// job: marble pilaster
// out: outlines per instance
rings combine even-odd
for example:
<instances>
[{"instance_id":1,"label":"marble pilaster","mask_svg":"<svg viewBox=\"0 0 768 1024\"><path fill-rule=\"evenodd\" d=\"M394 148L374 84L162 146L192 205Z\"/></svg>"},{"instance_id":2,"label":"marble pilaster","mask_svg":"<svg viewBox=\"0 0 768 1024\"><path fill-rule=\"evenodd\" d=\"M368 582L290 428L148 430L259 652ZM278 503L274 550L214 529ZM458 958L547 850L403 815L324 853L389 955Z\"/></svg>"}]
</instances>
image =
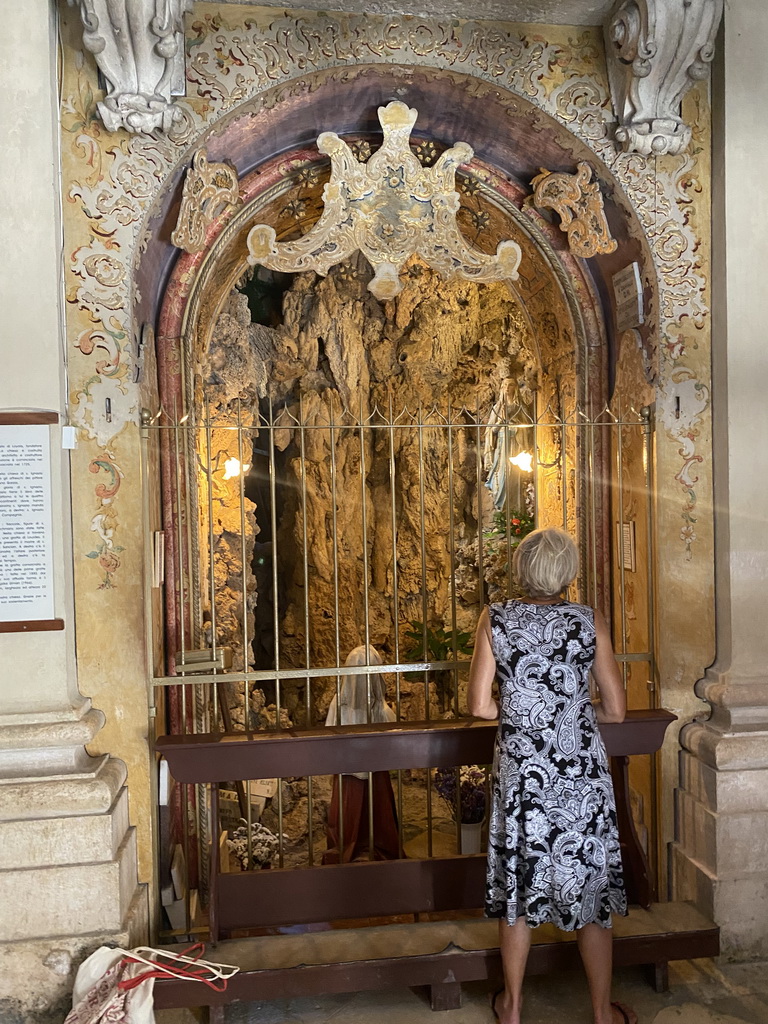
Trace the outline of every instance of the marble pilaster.
<instances>
[{"instance_id":1,"label":"marble pilaster","mask_svg":"<svg viewBox=\"0 0 768 1024\"><path fill-rule=\"evenodd\" d=\"M55 616L65 623L61 631L2 634L3 685L0 689L0 1021L62 1020L75 969L86 954L106 941L131 942L143 937L147 896L137 881L135 831L129 826L124 764L108 756L91 757L86 749L103 725L105 716L77 691L69 482L69 452L62 449L61 427L66 407L66 369L62 343L61 236L56 58L56 9L45 0L33 0L25 5L5 5L0 85L5 99L0 110L0 187L3 197L3 247L6 254L0 279L0 307L3 312L3 369L0 375L0 411L56 411L62 421L51 429L51 472Z\"/></svg>"},{"instance_id":2,"label":"marble pilaster","mask_svg":"<svg viewBox=\"0 0 768 1024\"><path fill-rule=\"evenodd\" d=\"M689 724L682 732L681 779L677 797L678 836L672 852L673 876L678 896L696 898L721 926L724 953L734 958L768 956L768 662L768 631L765 627L768 550L764 515L768 504L768 407L765 402L768 362L764 338L768 314L768 296L763 278L768 261L768 219L758 192L768 173L768 144L754 123L757 99L768 87L763 43L768 35L768 9L758 0L749 1L726 8L722 46L713 81L714 146L713 157L713 391L715 500L717 659L697 686L697 694L711 705L710 718Z\"/></svg>"}]
</instances>

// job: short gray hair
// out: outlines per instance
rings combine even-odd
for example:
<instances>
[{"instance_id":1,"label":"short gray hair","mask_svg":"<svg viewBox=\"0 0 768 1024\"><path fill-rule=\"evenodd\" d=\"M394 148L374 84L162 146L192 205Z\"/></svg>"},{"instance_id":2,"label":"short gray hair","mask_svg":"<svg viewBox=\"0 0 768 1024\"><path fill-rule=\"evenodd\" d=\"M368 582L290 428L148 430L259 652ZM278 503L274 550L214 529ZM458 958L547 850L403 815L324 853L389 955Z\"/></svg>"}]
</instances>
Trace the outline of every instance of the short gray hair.
<instances>
[{"instance_id":1,"label":"short gray hair","mask_svg":"<svg viewBox=\"0 0 768 1024\"><path fill-rule=\"evenodd\" d=\"M578 573L579 561L577 547L568 533L553 527L544 527L536 530L527 535L516 548L513 558L513 569L519 583L531 597L548 598L559 594L571 583Z\"/></svg>"}]
</instances>

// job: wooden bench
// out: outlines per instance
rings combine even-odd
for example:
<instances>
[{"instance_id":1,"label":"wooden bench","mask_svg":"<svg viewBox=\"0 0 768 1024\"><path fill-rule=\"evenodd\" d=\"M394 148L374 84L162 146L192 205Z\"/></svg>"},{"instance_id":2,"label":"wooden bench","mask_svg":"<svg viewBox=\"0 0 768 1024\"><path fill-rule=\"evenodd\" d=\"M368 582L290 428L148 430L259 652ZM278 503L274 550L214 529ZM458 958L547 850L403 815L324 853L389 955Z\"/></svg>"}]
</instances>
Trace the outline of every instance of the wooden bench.
<instances>
[{"instance_id":1,"label":"wooden bench","mask_svg":"<svg viewBox=\"0 0 768 1024\"><path fill-rule=\"evenodd\" d=\"M461 983L501 975L496 922L475 918L317 931L304 934L218 941L233 931L362 919L476 911L483 902L485 862L484 854L415 860L373 861L293 869L221 873L216 855L210 858L210 930L216 959L242 967L222 995L190 982L163 980L155 985L155 1006L162 1008L208 1005L214 1021L228 1002L401 986L429 985L434 1010L460 1006ZM157 744L178 783L211 783L211 820L217 822L219 784L256 778L331 775L349 772L446 767L491 763L496 724L461 719L457 721L271 732L162 737ZM616 785L622 852L630 901L641 905L625 919L616 919L616 964L649 964L656 987L665 987L669 960L718 955L719 930L688 904L653 904L654 883L631 819L626 778L628 757L658 751L673 714L659 710L630 712L623 724L601 726ZM528 966L531 973L562 969L578 960L574 938L546 927L536 930Z\"/></svg>"}]
</instances>

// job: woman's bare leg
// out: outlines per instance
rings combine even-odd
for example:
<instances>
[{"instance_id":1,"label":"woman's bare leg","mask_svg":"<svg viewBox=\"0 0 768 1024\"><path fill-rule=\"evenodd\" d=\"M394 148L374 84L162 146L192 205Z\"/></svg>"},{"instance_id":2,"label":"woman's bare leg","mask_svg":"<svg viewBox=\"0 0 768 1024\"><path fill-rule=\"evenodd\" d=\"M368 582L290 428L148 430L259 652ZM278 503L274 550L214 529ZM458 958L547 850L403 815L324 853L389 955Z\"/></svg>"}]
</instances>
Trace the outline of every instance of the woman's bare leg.
<instances>
[{"instance_id":1,"label":"woman's bare leg","mask_svg":"<svg viewBox=\"0 0 768 1024\"><path fill-rule=\"evenodd\" d=\"M496 1002L496 1010L499 1015L501 1024L521 1024L522 987L526 964L531 942L531 932L524 917L519 917L513 926L502 919L499 926L500 944L505 984L505 991Z\"/></svg>"},{"instance_id":2,"label":"woman's bare leg","mask_svg":"<svg viewBox=\"0 0 768 1024\"><path fill-rule=\"evenodd\" d=\"M614 1012L611 1005L612 954L613 930L591 923L577 930L577 939L589 986L595 1024L614 1024Z\"/></svg>"}]
</instances>

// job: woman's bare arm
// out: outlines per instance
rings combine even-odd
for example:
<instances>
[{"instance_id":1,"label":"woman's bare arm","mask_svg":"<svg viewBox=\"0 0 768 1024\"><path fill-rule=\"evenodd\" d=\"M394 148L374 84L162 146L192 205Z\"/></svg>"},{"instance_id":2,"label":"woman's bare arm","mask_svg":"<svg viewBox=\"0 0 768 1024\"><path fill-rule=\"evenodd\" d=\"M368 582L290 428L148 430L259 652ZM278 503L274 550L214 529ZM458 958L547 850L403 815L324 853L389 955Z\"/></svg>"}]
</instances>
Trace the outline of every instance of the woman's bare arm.
<instances>
[{"instance_id":1,"label":"woman's bare arm","mask_svg":"<svg viewBox=\"0 0 768 1024\"><path fill-rule=\"evenodd\" d=\"M615 658L608 626L602 614L595 609L596 649L592 672L600 694L600 699L595 705L597 720L603 723L619 723L625 720L626 708L626 695L619 666Z\"/></svg>"},{"instance_id":2,"label":"woman's bare arm","mask_svg":"<svg viewBox=\"0 0 768 1024\"><path fill-rule=\"evenodd\" d=\"M488 611L486 607L481 614L478 623L468 685L468 708L471 716L487 720L495 720L498 716L498 704L492 696L492 687L496 673L496 664L491 645L490 622Z\"/></svg>"}]
</instances>

